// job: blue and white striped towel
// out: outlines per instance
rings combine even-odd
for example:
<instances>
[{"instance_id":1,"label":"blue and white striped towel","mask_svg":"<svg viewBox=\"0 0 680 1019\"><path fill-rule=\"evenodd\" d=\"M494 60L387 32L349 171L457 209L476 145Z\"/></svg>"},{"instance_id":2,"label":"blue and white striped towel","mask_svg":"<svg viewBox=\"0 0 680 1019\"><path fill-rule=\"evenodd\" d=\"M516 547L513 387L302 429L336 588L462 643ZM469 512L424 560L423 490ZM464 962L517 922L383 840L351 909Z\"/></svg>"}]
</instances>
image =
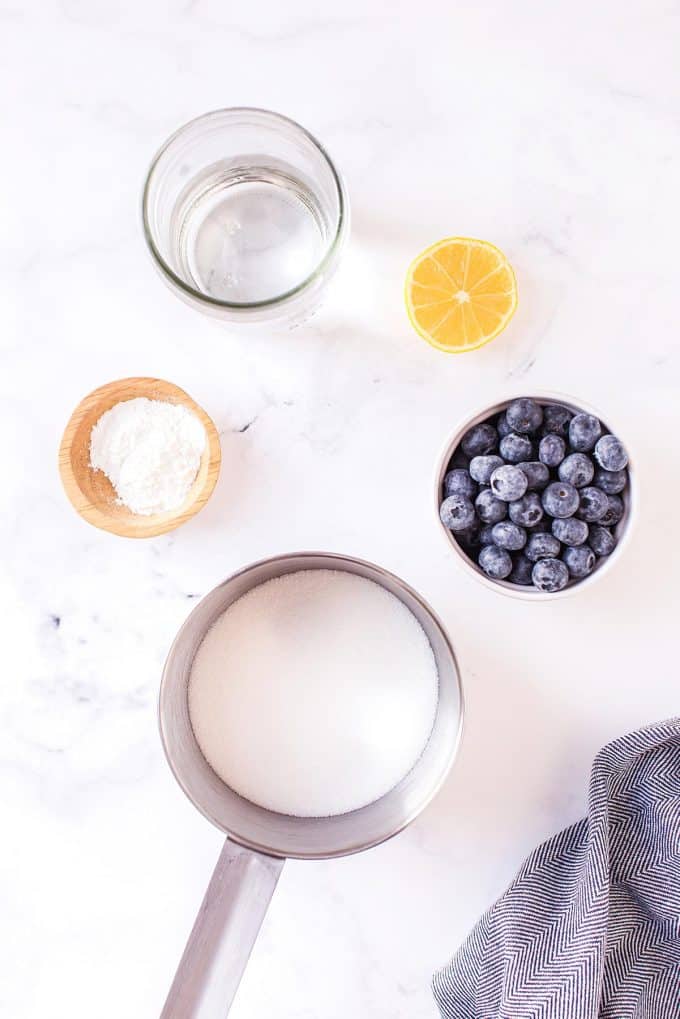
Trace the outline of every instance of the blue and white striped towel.
<instances>
[{"instance_id":1,"label":"blue and white striped towel","mask_svg":"<svg viewBox=\"0 0 680 1019\"><path fill-rule=\"evenodd\" d=\"M596 757L591 773L588 817L545 842L531 854L505 895L486 913L448 965L434 976L433 990L444 1019L680 1019L680 718L622 737L604 748Z\"/></svg>"}]
</instances>

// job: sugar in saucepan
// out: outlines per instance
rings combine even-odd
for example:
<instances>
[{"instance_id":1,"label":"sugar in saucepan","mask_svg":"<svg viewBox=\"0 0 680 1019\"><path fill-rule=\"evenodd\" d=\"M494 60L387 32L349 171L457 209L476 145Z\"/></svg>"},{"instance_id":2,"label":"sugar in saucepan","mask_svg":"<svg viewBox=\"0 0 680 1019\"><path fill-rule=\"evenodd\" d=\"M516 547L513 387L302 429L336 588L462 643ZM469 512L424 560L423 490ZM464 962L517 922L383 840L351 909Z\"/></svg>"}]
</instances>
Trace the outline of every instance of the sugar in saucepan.
<instances>
[{"instance_id":1,"label":"sugar in saucepan","mask_svg":"<svg viewBox=\"0 0 680 1019\"><path fill-rule=\"evenodd\" d=\"M438 677L433 652L421 624L400 600L373 581L346 572L322 569L294 572L263 583L234 602L208 631L194 659L189 684L189 713L196 740L210 766L229 787L251 801L272 811L297 816L332 816L357 809L387 794L411 769L421 755L431 733L438 701Z\"/></svg>"}]
</instances>

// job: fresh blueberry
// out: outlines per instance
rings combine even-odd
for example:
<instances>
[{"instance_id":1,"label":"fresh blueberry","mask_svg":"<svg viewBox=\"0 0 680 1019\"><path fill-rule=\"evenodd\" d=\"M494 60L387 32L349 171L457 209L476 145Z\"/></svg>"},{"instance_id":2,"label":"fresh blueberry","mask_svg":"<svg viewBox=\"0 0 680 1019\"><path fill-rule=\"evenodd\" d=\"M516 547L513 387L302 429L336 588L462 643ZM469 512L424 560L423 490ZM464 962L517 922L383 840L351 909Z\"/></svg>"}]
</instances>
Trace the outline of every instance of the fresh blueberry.
<instances>
[{"instance_id":1,"label":"fresh blueberry","mask_svg":"<svg viewBox=\"0 0 680 1019\"><path fill-rule=\"evenodd\" d=\"M506 578L511 573L513 566L512 560L509 554L506 550L499 548L495 545L488 545L483 547L479 555L478 560L479 565L486 574L493 579L501 580Z\"/></svg>"},{"instance_id":2,"label":"fresh blueberry","mask_svg":"<svg viewBox=\"0 0 680 1019\"><path fill-rule=\"evenodd\" d=\"M598 524L590 526L589 533L589 544L594 553L598 556L606 556L612 553L617 543L616 539L609 529Z\"/></svg>"},{"instance_id":3,"label":"fresh blueberry","mask_svg":"<svg viewBox=\"0 0 680 1019\"><path fill-rule=\"evenodd\" d=\"M480 455L485 455L490 453L498 446L498 435L495 428L487 422L475 425L466 433L462 440L461 444L463 452L471 458Z\"/></svg>"},{"instance_id":4,"label":"fresh blueberry","mask_svg":"<svg viewBox=\"0 0 680 1019\"><path fill-rule=\"evenodd\" d=\"M550 477L550 473L548 467L539 461L529 461L527 462L522 462L517 465L527 477L529 490L541 490L548 484Z\"/></svg>"},{"instance_id":5,"label":"fresh blueberry","mask_svg":"<svg viewBox=\"0 0 680 1019\"><path fill-rule=\"evenodd\" d=\"M490 524L494 524L506 517L507 513L507 504L503 501L495 496L490 489L483 489L476 498L475 503L475 507L478 517L483 523Z\"/></svg>"},{"instance_id":6,"label":"fresh blueberry","mask_svg":"<svg viewBox=\"0 0 680 1019\"><path fill-rule=\"evenodd\" d=\"M480 535L481 529L478 521L476 519L472 524L464 529L455 532L455 537L457 541L465 550L470 556L474 557L476 551L481 545Z\"/></svg>"},{"instance_id":7,"label":"fresh blueberry","mask_svg":"<svg viewBox=\"0 0 680 1019\"><path fill-rule=\"evenodd\" d=\"M442 502L440 509L440 518L445 527L454 532L463 531L475 522L475 508L472 503L467 497L460 495L451 495Z\"/></svg>"},{"instance_id":8,"label":"fresh blueberry","mask_svg":"<svg viewBox=\"0 0 680 1019\"><path fill-rule=\"evenodd\" d=\"M527 528L527 529L530 534L547 533L551 533L550 520L546 515L536 524Z\"/></svg>"},{"instance_id":9,"label":"fresh blueberry","mask_svg":"<svg viewBox=\"0 0 680 1019\"><path fill-rule=\"evenodd\" d=\"M595 445L594 454L596 460L603 469L610 471L619 471L625 469L628 463L628 457L624 447L620 440L613 435L607 434L599 439Z\"/></svg>"},{"instance_id":10,"label":"fresh blueberry","mask_svg":"<svg viewBox=\"0 0 680 1019\"><path fill-rule=\"evenodd\" d=\"M562 559L572 577L579 579L586 577L593 570L596 560L596 556L588 544L576 547L566 547L562 554Z\"/></svg>"},{"instance_id":11,"label":"fresh blueberry","mask_svg":"<svg viewBox=\"0 0 680 1019\"><path fill-rule=\"evenodd\" d=\"M525 546L527 539L526 533L523 528L508 520L504 520L494 525L493 530L493 538L494 544L501 548L513 551L517 551Z\"/></svg>"},{"instance_id":12,"label":"fresh blueberry","mask_svg":"<svg viewBox=\"0 0 680 1019\"><path fill-rule=\"evenodd\" d=\"M551 517L562 518L573 516L579 505L579 494L574 486L566 482L553 482L543 491L542 501L544 509Z\"/></svg>"},{"instance_id":13,"label":"fresh blueberry","mask_svg":"<svg viewBox=\"0 0 680 1019\"><path fill-rule=\"evenodd\" d=\"M505 413L501 413L497 420L497 430L500 437L502 438L506 436L512 432L512 429L508 423L507 418Z\"/></svg>"},{"instance_id":14,"label":"fresh blueberry","mask_svg":"<svg viewBox=\"0 0 680 1019\"><path fill-rule=\"evenodd\" d=\"M601 423L597 418L586 413L581 412L575 415L572 419L569 425L569 440L572 448L577 451L584 452L591 451L602 433Z\"/></svg>"},{"instance_id":15,"label":"fresh blueberry","mask_svg":"<svg viewBox=\"0 0 680 1019\"><path fill-rule=\"evenodd\" d=\"M617 495L608 495L608 506L606 511L600 518L598 522L603 526L607 527L617 525L622 518L624 513L624 505L622 499Z\"/></svg>"},{"instance_id":16,"label":"fresh blueberry","mask_svg":"<svg viewBox=\"0 0 680 1019\"><path fill-rule=\"evenodd\" d=\"M562 543L568 546L579 546L585 543L588 536L588 526L585 522L574 517L563 519L557 518L552 521L552 531L555 538Z\"/></svg>"},{"instance_id":17,"label":"fresh blueberry","mask_svg":"<svg viewBox=\"0 0 680 1019\"><path fill-rule=\"evenodd\" d=\"M536 492L527 492L523 497L509 504L508 511L511 521L523 527L532 527L541 521L543 514L543 509L540 497Z\"/></svg>"},{"instance_id":18,"label":"fresh blueberry","mask_svg":"<svg viewBox=\"0 0 680 1019\"><path fill-rule=\"evenodd\" d=\"M586 486L593 480L594 472L594 466L590 458L583 453L577 452L569 455L561 462L558 468L558 475L561 481L567 482L578 488Z\"/></svg>"},{"instance_id":19,"label":"fresh blueberry","mask_svg":"<svg viewBox=\"0 0 680 1019\"><path fill-rule=\"evenodd\" d=\"M490 480L491 475L495 469L503 464L501 457L496 455L480 455L474 457L470 462L469 469L469 473L474 480L484 485L488 485Z\"/></svg>"},{"instance_id":20,"label":"fresh blueberry","mask_svg":"<svg viewBox=\"0 0 680 1019\"><path fill-rule=\"evenodd\" d=\"M531 441L527 436L518 434L513 432L501 439L499 447L500 454L506 462L514 464L529 460L532 457L533 449Z\"/></svg>"},{"instance_id":21,"label":"fresh blueberry","mask_svg":"<svg viewBox=\"0 0 680 1019\"><path fill-rule=\"evenodd\" d=\"M532 580L535 587L542 592L553 593L561 590L567 585L569 578L569 573L566 565L561 560L553 558L539 560L534 566L532 572Z\"/></svg>"},{"instance_id":22,"label":"fresh blueberry","mask_svg":"<svg viewBox=\"0 0 680 1019\"><path fill-rule=\"evenodd\" d=\"M469 458L463 451L461 446L458 446L450 460L448 467L449 471L457 468L461 468L467 470L469 466Z\"/></svg>"},{"instance_id":23,"label":"fresh blueberry","mask_svg":"<svg viewBox=\"0 0 680 1019\"><path fill-rule=\"evenodd\" d=\"M507 502L513 501L522 497L528 488L528 480L525 474L519 467L511 465L504 465L497 468L491 476L491 490L495 496Z\"/></svg>"},{"instance_id":24,"label":"fresh blueberry","mask_svg":"<svg viewBox=\"0 0 680 1019\"><path fill-rule=\"evenodd\" d=\"M461 468L455 468L447 473L444 478L443 485L444 494L447 497L451 495L461 495L473 500L478 492L478 487L474 480L470 477L468 470Z\"/></svg>"},{"instance_id":25,"label":"fresh blueberry","mask_svg":"<svg viewBox=\"0 0 680 1019\"><path fill-rule=\"evenodd\" d=\"M618 494L626 487L627 481L627 474L626 470L614 471L610 471L599 468L595 471L594 483L606 493L610 495Z\"/></svg>"},{"instance_id":26,"label":"fresh blueberry","mask_svg":"<svg viewBox=\"0 0 680 1019\"><path fill-rule=\"evenodd\" d=\"M581 489L580 494L580 505L576 515L582 520L591 523L600 520L607 510L609 504L607 494L597 487L593 486Z\"/></svg>"},{"instance_id":27,"label":"fresh blueberry","mask_svg":"<svg viewBox=\"0 0 680 1019\"><path fill-rule=\"evenodd\" d=\"M556 467L561 463L565 456L566 452L566 445L563 438L554 434L547 434L540 440L538 455L540 461L549 467Z\"/></svg>"},{"instance_id":28,"label":"fresh blueberry","mask_svg":"<svg viewBox=\"0 0 680 1019\"><path fill-rule=\"evenodd\" d=\"M486 524L480 529L479 536L481 546L492 544L494 543L493 534L492 536L493 524Z\"/></svg>"},{"instance_id":29,"label":"fresh blueberry","mask_svg":"<svg viewBox=\"0 0 680 1019\"><path fill-rule=\"evenodd\" d=\"M520 553L513 557L513 568L507 579L512 583L524 586L532 586L532 574L533 564L524 554Z\"/></svg>"},{"instance_id":30,"label":"fresh blueberry","mask_svg":"<svg viewBox=\"0 0 680 1019\"><path fill-rule=\"evenodd\" d=\"M559 555L561 547L560 542L551 533L532 533L529 537L524 551L525 555L534 563L541 559L557 557Z\"/></svg>"},{"instance_id":31,"label":"fresh blueberry","mask_svg":"<svg viewBox=\"0 0 680 1019\"><path fill-rule=\"evenodd\" d=\"M514 432L525 433L531 433L539 429L543 421L543 412L539 404L535 400L528 398L521 398L511 402L506 411L507 422Z\"/></svg>"},{"instance_id":32,"label":"fresh blueberry","mask_svg":"<svg viewBox=\"0 0 680 1019\"><path fill-rule=\"evenodd\" d=\"M544 423L544 434L555 434L565 438L569 435L569 425L573 415L566 407L558 404L550 404L543 407Z\"/></svg>"}]
</instances>

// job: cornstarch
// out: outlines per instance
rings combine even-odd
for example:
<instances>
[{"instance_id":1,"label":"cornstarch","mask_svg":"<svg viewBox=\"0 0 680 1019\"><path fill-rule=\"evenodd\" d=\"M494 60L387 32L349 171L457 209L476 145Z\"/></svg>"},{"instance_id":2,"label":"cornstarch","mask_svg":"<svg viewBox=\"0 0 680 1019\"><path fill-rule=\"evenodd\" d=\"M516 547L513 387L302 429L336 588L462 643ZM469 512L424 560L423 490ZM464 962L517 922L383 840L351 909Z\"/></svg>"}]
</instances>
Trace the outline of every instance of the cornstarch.
<instances>
[{"instance_id":1,"label":"cornstarch","mask_svg":"<svg viewBox=\"0 0 680 1019\"><path fill-rule=\"evenodd\" d=\"M206 440L204 427L196 415L182 405L140 397L118 403L102 415L92 429L90 440L90 465L106 474L115 489L119 502L138 515L148 515L175 509L182 505L197 475Z\"/></svg>"}]
</instances>

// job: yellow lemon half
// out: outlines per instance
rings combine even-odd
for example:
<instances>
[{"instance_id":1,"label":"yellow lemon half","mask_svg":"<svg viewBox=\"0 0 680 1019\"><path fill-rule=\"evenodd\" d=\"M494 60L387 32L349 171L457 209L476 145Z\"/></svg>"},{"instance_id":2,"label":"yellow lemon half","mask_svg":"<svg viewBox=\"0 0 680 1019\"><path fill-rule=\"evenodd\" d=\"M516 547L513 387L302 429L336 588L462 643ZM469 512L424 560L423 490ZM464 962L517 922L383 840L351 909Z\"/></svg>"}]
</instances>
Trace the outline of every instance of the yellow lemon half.
<instances>
[{"instance_id":1,"label":"yellow lemon half","mask_svg":"<svg viewBox=\"0 0 680 1019\"><path fill-rule=\"evenodd\" d=\"M409 318L416 331L433 346L445 352L459 353L477 349L495 338L509 322L517 306L517 285L513 269L501 251L489 242L463 237L451 237L433 244L417 256L411 264L406 277L405 296Z\"/></svg>"}]
</instances>

